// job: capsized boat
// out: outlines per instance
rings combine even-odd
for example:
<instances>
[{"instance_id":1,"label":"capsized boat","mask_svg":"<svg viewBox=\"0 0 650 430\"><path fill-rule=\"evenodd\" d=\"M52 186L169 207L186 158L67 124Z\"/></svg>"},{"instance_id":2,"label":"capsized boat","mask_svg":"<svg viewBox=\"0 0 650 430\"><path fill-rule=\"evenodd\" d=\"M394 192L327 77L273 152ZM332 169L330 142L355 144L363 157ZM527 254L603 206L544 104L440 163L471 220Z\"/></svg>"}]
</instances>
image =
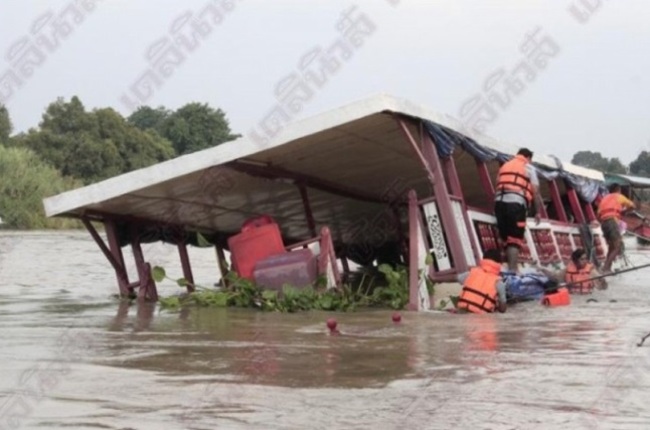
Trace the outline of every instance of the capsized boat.
<instances>
[{"instance_id":1,"label":"capsized boat","mask_svg":"<svg viewBox=\"0 0 650 430\"><path fill-rule=\"evenodd\" d=\"M490 138L482 132L492 120L487 100L470 99L459 109L459 119L432 111L423 106L387 95L376 95L294 123L286 113L295 106L290 98L284 99L249 133L239 139L44 199L46 215L80 218L114 269L121 294L153 299L157 297L149 262L140 244L160 240L177 246L185 279L193 279L186 246L196 244L199 237L216 247L216 267L227 270L226 254L233 237L247 232L246 239L257 235L254 231L242 231L248 220L268 215L276 224L281 239L262 239L253 245L263 258L271 258L266 243L282 244L278 252L294 252L314 242L319 274L325 277L328 287L335 288L345 280L353 265L402 264L409 267L409 308L417 311L433 308L426 280L436 283L436 294L443 294L445 283L456 282L457 276L477 264L487 249L502 248L493 214L494 186L498 168L527 143L512 145ZM594 201L603 188L604 174L536 152L533 159L545 205L540 209L541 223L528 219L520 262L546 265L566 263L576 247L592 246L594 259L603 260L606 248L594 211ZM121 249L130 245L138 269L135 282L129 279ZM287 257L263 268L276 271L280 262L289 268ZM312 259L291 259L290 265L313 264ZM96 231L95 224L103 224L106 240ZM262 261L243 261L254 270ZM589 230L588 244L580 228Z\"/></svg>"}]
</instances>

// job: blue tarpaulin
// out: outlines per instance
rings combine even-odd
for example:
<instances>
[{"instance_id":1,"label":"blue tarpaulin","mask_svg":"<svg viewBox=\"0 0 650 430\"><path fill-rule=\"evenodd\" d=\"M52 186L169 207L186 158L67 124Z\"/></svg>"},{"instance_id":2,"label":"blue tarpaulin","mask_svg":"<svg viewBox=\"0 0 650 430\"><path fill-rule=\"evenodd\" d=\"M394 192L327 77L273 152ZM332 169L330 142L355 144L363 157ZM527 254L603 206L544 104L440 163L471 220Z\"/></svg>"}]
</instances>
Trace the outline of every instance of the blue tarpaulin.
<instances>
[{"instance_id":1,"label":"blue tarpaulin","mask_svg":"<svg viewBox=\"0 0 650 430\"><path fill-rule=\"evenodd\" d=\"M532 273L521 275L517 275L510 272L502 272L502 277L506 285L506 294L509 301L536 300L541 298L544 294L545 286L549 281L549 278L541 274Z\"/></svg>"},{"instance_id":2,"label":"blue tarpaulin","mask_svg":"<svg viewBox=\"0 0 650 430\"><path fill-rule=\"evenodd\" d=\"M471 138L427 120L422 120L425 129L434 142L439 157L443 158L447 158L451 156L456 146L460 146L465 151L469 153L477 159L483 162L495 160L502 163L509 160L514 156L503 153L481 145ZM561 162L556 158L560 169L545 168L534 165L538 175L547 180L552 180L558 177L566 180L576 191L583 200L590 203L594 201L599 194L606 194L606 190L603 182L575 175L564 170L561 167Z\"/></svg>"}]
</instances>

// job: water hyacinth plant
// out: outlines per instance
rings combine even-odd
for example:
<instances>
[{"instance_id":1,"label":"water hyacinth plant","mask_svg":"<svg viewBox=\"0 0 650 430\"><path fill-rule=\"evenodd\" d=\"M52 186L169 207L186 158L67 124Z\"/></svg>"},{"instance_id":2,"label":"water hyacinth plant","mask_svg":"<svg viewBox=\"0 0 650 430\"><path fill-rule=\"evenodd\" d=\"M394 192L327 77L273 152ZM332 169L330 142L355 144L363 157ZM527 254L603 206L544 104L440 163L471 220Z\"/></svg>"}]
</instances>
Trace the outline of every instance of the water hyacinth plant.
<instances>
[{"instance_id":1,"label":"water hyacinth plant","mask_svg":"<svg viewBox=\"0 0 650 430\"><path fill-rule=\"evenodd\" d=\"M375 269L366 269L350 277L350 282L344 284L339 288L325 289L325 278L319 278L314 285L300 289L289 285L284 285L281 291L262 288L250 280L241 278L233 271L227 273L221 287L209 288L198 285L193 285L195 292L172 296L158 299L161 307L168 310L177 310L184 306L257 308L266 311L293 312L305 310L350 311L360 307L377 307L397 309L403 309L408 302L408 273L406 268L402 266L394 267L384 264ZM167 276L164 268L157 266L152 269L152 277L157 282L167 279L174 281L179 287L187 287L190 283L184 278L174 279Z\"/></svg>"}]
</instances>

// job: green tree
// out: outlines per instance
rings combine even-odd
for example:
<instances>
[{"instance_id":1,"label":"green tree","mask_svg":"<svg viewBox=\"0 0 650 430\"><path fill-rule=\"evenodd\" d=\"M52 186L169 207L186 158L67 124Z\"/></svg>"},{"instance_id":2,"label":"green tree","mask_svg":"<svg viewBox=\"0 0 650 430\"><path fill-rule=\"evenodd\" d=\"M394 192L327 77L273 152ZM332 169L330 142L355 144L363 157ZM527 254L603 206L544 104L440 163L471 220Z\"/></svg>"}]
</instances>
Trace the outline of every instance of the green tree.
<instances>
[{"instance_id":1,"label":"green tree","mask_svg":"<svg viewBox=\"0 0 650 430\"><path fill-rule=\"evenodd\" d=\"M650 152L646 151L642 151L635 160L630 163L629 168L630 174L642 176L650 177Z\"/></svg>"},{"instance_id":2,"label":"green tree","mask_svg":"<svg viewBox=\"0 0 650 430\"><path fill-rule=\"evenodd\" d=\"M42 130L47 130L57 134L88 132L95 134L93 119L86 111L84 106L77 96L73 96L68 103L63 98L59 98L48 106L42 117L42 121L39 125Z\"/></svg>"},{"instance_id":3,"label":"green tree","mask_svg":"<svg viewBox=\"0 0 650 430\"><path fill-rule=\"evenodd\" d=\"M19 229L36 228L70 228L79 224L71 220L57 218L48 220L45 216L42 199L82 185L79 181L62 177L58 171L45 163L32 151L28 149L15 147L5 147L0 145L0 189L0 213L6 226Z\"/></svg>"},{"instance_id":4,"label":"green tree","mask_svg":"<svg viewBox=\"0 0 650 430\"><path fill-rule=\"evenodd\" d=\"M32 129L27 134L15 139L20 143L33 150L43 159L59 170L63 175L78 178L88 183L97 181L172 158L175 154L171 143L153 132L143 131L129 124L119 113L109 108L87 112L78 97L73 97L69 102L59 99L48 106L43 116L39 130Z\"/></svg>"},{"instance_id":5,"label":"green tree","mask_svg":"<svg viewBox=\"0 0 650 430\"><path fill-rule=\"evenodd\" d=\"M575 153L571 161L574 164L608 173L626 173L627 169L625 165L623 165L619 158L615 157L610 159L602 156L599 152L585 151L580 151Z\"/></svg>"},{"instance_id":6,"label":"green tree","mask_svg":"<svg viewBox=\"0 0 650 430\"><path fill-rule=\"evenodd\" d=\"M607 159L602 156L599 152L585 151L580 151L575 153L571 161L574 164L593 169L602 171L606 171L608 167L609 163Z\"/></svg>"},{"instance_id":7,"label":"green tree","mask_svg":"<svg viewBox=\"0 0 650 430\"><path fill-rule=\"evenodd\" d=\"M162 106L154 109L154 108L147 106L141 106L127 118L128 123L142 130L154 130L162 135L163 127L165 123L172 113L172 112Z\"/></svg>"},{"instance_id":8,"label":"green tree","mask_svg":"<svg viewBox=\"0 0 650 430\"><path fill-rule=\"evenodd\" d=\"M13 129L13 127L8 111L4 105L0 105L0 144L7 144Z\"/></svg>"},{"instance_id":9,"label":"green tree","mask_svg":"<svg viewBox=\"0 0 650 430\"><path fill-rule=\"evenodd\" d=\"M189 103L172 113L163 123L161 132L164 137L171 141L178 155L190 153L215 146L235 139L241 135L232 134L224 112L220 109L214 109L206 104L196 103Z\"/></svg>"},{"instance_id":10,"label":"green tree","mask_svg":"<svg viewBox=\"0 0 650 430\"><path fill-rule=\"evenodd\" d=\"M99 127L99 134L101 139L115 144L124 163L121 169L122 173L151 165L175 157L175 152L171 143L152 130L143 131L131 125L117 112L109 108L93 111Z\"/></svg>"},{"instance_id":11,"label":"green tree","mask_svg":"<svg viewBox=\"0 0 650 430\"><path fill-rule=\"evenodd\" d=\"M30 130L28 134L20 138L25 147L33 150L44 160L57 169L65 176L70 176L80 179L87 184L121 173L124 168L124 163L115 144L111 140L101 141L92 133L82 131L75 133L58 134L48 130Z\"/></svg>"},{"instance_id":12,"label":"green tree","mask_svg":"<svg viewBox=\"0 0 650 430\"><path fill-rule=\"evenodd\" d=\"M623 174L627 173L627 170L626 166L622 163L618 157L610 158L607 167L605 171L608 173L612 173L617 174L615 173Z\"/></svg>"}]
</instances>

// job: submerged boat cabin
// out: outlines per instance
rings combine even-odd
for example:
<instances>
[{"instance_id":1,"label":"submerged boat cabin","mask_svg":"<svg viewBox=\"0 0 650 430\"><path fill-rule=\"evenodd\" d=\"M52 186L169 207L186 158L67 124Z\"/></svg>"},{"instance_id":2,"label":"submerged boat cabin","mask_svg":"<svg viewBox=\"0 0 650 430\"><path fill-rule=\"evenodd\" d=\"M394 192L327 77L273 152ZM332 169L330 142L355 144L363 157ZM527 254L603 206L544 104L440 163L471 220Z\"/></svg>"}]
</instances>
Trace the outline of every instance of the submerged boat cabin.
<instances>
[{"instance_id":1,"label":"submerged boat cabin","mask_svg":"<svg viewBox=\"0 0 650 430\"><path fill-rule=\"evenodd\" d=\"M489 138L449 116L438 114L407 101L383 95L370 98L291 124L266 123L262 136L258 133L45 199L44 204L47 216L75 217L82 221L115 270L121 295L137 293L142 298L157 299L156 287L140 244L160 240L177 245L185 277L193 283L187 247L204 238L215 246L218 263L225 270L227 249L235 269L242 277L261 277L272 283L279 276L324 277L329 287L340 285L353 262L361 266L379 263L403 264L409 267L410 309L423 311L431 307L424 278L437 282L451 281L478 261L485 250L500 247L493 212L494 183L499 166L513 156L519 148ZM584 246L584 227L595 221L594 202L603 185L603 174L536 153L533 160L539 176L544 205L539 226L530 219L526 231L526 245L521 254L522 262L559 263L568 260L573 249ZM129 280L121 248L131 246L138 270L138 280ZM598 226L590 229L598 257L605 258L605 244ZM106 241L98 234L94 223L104 224Z\"/></svg>"}]
</instances>

